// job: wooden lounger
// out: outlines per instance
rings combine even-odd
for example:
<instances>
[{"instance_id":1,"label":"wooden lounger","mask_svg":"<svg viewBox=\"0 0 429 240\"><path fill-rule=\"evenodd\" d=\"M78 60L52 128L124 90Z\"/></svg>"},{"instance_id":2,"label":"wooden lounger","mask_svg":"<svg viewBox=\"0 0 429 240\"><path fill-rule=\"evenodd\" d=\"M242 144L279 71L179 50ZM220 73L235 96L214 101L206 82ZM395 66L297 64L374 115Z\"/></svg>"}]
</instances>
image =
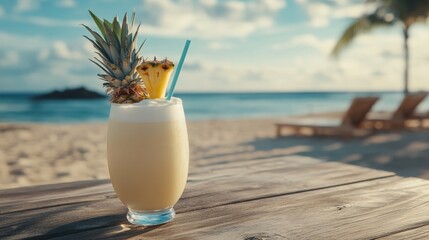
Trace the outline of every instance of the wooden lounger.
<instances>
[{"instance_id":1,"label":"wooden lounger","mask_svg":"<svg viewBox=\"0 0 429 240\"><path fill-rule=\"evenodd\" d=\"M275 124L277 129L276 132L278 137L282 137L282 129L286 128L293 131L294 135L305 135L304 132L306 131L311 133L311 135L329 135L348 136L352 135L354 130L360 127L365 118L367 114L379 98L377 97L358 97L353 100L349 108L345 113L342 119L320 119L316 118L308 119L298 119L294 121L291 120L286 122L280 123Z\"/></svg>"},{"instance_id":2,"label":"wooden lounger","mask_svg":"<svg viewBox=\"0 0 429 240\"><path fill-rule=\"evenodd\" d=\"M397 109L393 113L389 114L369 114L363 124L366 128L377 129L397 129L404 128L406 120L414 119L418 119L416 114L414 115L415 111L418 106L426 97L428 93L416 93L412 94L409 94L405 96L400 104Z\"/></svg>"}]
</instances>

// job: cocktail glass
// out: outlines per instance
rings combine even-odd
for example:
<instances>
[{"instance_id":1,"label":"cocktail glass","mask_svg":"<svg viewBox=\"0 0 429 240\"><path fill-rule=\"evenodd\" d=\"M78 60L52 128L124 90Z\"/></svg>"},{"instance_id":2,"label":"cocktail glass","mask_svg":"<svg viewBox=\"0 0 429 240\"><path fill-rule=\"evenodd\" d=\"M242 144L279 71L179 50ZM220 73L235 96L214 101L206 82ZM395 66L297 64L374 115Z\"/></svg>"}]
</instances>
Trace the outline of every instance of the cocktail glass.
<instances>
[{"instance_id":1,"label":"cocktail glass","mask_svg":"<svg viewBox=\"0 0 429 240\"><path fill-rule=\"evenodd\" d=\"M182 101L178 98L174 98L169 101L164 99L151 99L132 104L112 104L108 127L107 154L109 173L113 187L118 197L129 210L127 217L128 221L133 224L146 226L163 224L172 220L176 214L173 207L178 201L184 190L187 179L189 160L189 148L187 130Z\"/></svg>"}]
</instances>

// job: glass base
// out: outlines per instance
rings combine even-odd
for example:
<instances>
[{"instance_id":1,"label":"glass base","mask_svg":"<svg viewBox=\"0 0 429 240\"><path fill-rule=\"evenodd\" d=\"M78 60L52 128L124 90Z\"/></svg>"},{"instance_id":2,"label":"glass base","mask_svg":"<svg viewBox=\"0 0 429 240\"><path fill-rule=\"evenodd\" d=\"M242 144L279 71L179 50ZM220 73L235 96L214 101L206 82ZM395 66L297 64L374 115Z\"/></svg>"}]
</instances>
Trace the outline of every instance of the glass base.
<instances>
[{"instance_id":1,"label":"glass base","mask_svg":"<svg viewBox=\"0 0 429 240\"><path fill-rule=\"evenodd\" d=\"M144 226L150 226L163 224L168 222L172 220L175 216L175 212L173 208L167 208L167 209L152 211L141 211L137 210L129 209L129 213L128 211L127 216L128 221L132 224Z\"/></svg>"}]
</instances>

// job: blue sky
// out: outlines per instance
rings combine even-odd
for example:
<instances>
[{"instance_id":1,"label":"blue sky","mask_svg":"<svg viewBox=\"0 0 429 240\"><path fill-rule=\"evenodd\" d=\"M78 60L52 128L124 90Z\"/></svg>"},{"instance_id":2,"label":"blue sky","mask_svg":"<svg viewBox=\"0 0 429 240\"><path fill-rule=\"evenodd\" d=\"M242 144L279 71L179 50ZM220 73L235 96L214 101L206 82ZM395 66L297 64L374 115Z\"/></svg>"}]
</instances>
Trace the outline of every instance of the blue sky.
<instances>
[{"instance_id":1,"label":"blue sky","mask_svg":"<svg viewBox=\"0 0 429 240\"><path fill-rule=\"evenodd\" d=\"M344 53L338 61L331 59L329 53L344 28L354 19L371 8L356 0L236 0L232 1L212 0L149 0L131 1L95 0L91 1L65 0L18 0L14 1L1 1L0 7L0 91L39 91L83 85L95 90L102 90L101 83L95 75L101 71L87 59L93 56L92 46L81 36L87 32L79 24L84 23L94 27L86 10L90 9L103 18L111 19L116 15L122 17L125 12L136 11L137 19L142 22L140 40L147 40L142 52L145 57L167 57L177 62L186 39L192 39L192 44L177 89L181 91L253 91L382 90L402 90L403 64L401 30L399 26L389 29L382 29L360 37ZM427 71L429 60L429 50L423 46L429 37L429 25L421 25L411 28L411 90L429 90Z\"/></svg>"}]
</instances>

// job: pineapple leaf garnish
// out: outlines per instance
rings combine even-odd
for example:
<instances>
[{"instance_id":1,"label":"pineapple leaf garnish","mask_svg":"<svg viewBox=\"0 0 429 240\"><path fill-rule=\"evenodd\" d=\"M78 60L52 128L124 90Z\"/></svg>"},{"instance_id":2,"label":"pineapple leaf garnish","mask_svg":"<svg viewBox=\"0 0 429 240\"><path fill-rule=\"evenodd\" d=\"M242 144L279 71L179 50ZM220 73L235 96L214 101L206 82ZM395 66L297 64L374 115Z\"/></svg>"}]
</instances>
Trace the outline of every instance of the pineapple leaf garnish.
<instances>
[{"instance_id":1,"label":"pineapple leaf garnish","mask_svg":"<svg viewBox=\"0 0 429 240\"><path fill-rule=\"evenodd\" d=\"M122 22L121 33L121 45L124 45L125 44L125 40L128 34L128 28L126 26L128 25L127 18L127 14L125 14Z\"/></svg>"},{"instance_id":2,"label":"pineapple leaf garnish","mask_svg":"<svg viewBox=\"0 0 429 240\"><path fill-rule=\"evenodd\" d=\"M134 10L131 18L130 30L131 29L133 29L135 20L135 12Z\"/></svg>"},{"instance_id":3,"label":"pineapple leaf garnish","mask_svg":"<svg viewBox=\"0 0 429 240\"><path fill-rule=\"evenodd\" d=\"M89 10L89 12L94 21L99 29L104 38L106 37L105 34L103 23L104 22L93 13Z\"/></svg>"},{"instance_id":4,"label":"pineapple leaf garnish","mask_svg":"<svg viewBox=\"0 0 429 240\"><path fill-rule=\"evenodd\" d=\"M110 48L114 49L115 51L113 52L115 56L115 58L112 53L113 60L114 58L115 60L118 55L119 57L119 52L116 50L120 50L120 44L119 40L117 36L112 30L105 22L105 31L106 35L109 40L108 43L110 44Z\"/></svg>"},{"instance_id":5,"label":"pineapple leaf garnish","mask_svg":"<svg viewBox=\"0 0 429 240\"><path fill-rule=\"evenodd\" d=\"M113 27L112 23L105 19L104 18L103 24L104 22L105 31L107 27L108 28L112 31L113 31Z\"/></svg>"},{"instance_id":6,"label":"pineapple leaf garnish","mask_svg":"<svg viewBox=\"0 0 429 240\"><path fill-rule=\"evenodd\" d=\"M109 51L107 50L109 49L108 45L104 39L96 32L93 31L88 27L87 26L82 24L91 34L95 39L97 44L94 44L94 47L102 53L108 58L112 61L112 57ZM88 37L84 36L85 37L88 39L89 39Z\"/></svg>"},{"instance_id":7,"label":"pineapple leaf garnish","mask_svg":"<svg viewBox=\"0 0 429 240\"><path fill-rule=\"evenodd\" d=\"M113 26L113 32L117 35L118 39L121 39L121 28L117 17L115 17L112 24Z\"/></svg>"},{"instance_id":8,"label":"pineapple leaf garnish","mask_svg":"<svg viewBox=\"0 0 429 240\"><path fill-rule=\"evenodd\" d=\"M121 25L116 16L111 23L105 19L102 20L89 10L90 14L100 31L100 34L94 31L87 26L83 25L88 31L92 35L93 39L85 36L93 45L96 50L97 56L90 60L105 72L97 76L104 81L103 86L106 88L106 92L111 96L111 102L116 103L134 103L149 98L149 96L142 80L136 70L143 58L138 54L140 49L136 50L138 32L138 28L134 33L132 30L135 17L135 13L132 14L131 24L128 23L127 13L125 14Z\"/></svg>"}]
</instances>

